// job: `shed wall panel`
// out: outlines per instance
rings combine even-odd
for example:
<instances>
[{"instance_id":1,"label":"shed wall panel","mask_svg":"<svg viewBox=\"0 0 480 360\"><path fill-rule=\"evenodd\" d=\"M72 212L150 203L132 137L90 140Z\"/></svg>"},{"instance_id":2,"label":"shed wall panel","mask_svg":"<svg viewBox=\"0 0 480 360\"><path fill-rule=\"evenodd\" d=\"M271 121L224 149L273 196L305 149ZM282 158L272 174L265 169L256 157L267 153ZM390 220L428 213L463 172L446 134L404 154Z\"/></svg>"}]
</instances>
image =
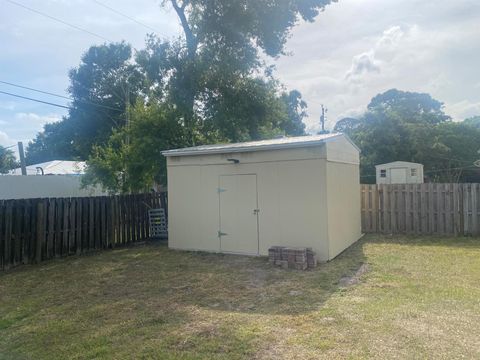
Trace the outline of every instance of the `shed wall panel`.
<instances>
[{"instance_id":1,"label":"shed wall panel","mask_svg":"<svg viewBox=\"0 0 480 360\"><path fill-rule=\"evenodd\" d=\"M344 137L341 137L334 140L326 142L326 150L327 160L334 162L342 163L359 164L360 162L360 155L358 149L348 140Z\"/></svg>"},{"instance_id":2,"label":"shed wall panel","mask_svg":"<svg viewBox=\"0 0 480 360\"><path fill-rule=\"evenodd\" d=\"M257 174L259 217L259 255L267 255L269 246L277 245L311 247L315 250L320 261L328 260L326 177L326 160L318 158L281 161L265 158L265 152L261 152L263 156L257 160L253 154L251 163L230 164L225 162L221 165L180 165L182 162L168 160L169 204L169 246L173 248L196 250L219 251L219 241L217 234L219 227L219 199L217 191L219 175ZM290 153L290 159L296 156Z\"/></svg>"},{"instance_id":3,"label":"shed wall panel","mask_svg":"<svg viewBox=\"0 0 480 360\"><path fill-rule=\"evenodd\" d=\"M359 177L359 169L358 165L327 162L327 175L328 219L329 260L335 257L344 250L358 240L361 236L361 199Z\"/></svg>"}]
</instances>

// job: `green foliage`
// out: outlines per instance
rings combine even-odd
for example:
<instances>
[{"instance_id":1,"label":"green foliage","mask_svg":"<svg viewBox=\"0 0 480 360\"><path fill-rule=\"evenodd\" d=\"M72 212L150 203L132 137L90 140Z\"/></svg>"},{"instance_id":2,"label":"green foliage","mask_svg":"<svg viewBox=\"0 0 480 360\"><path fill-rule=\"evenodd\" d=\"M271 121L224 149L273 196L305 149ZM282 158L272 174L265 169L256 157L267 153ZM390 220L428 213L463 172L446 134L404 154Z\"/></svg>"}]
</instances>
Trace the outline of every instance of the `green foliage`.
<instances>
[{"instance_id":1,"label":"green foliage","mask_svg":"<svg viewBox=\"0 0 480 360\"><path fill-rule=\"evenodd\" d=\"M361 120L355 118L347 117L337 121L334 127L334 132L349 133L350 133L361 124Z\"/></svg>"},{"instance_id":2,"label":"green foliage","mask_svg":"<svg viewBox=\"0 0 480 360\"><path fill-rule=\"evenodd\" d=\"M432 181L443 182L480 182L480 168L476 168L473 164L476 160L480 158L480 129L473 128L463 123L448 122L434 126L426 127L423 131L419 130L412 136L414 139L414 145L417 150L415 158L419 161L427 165L428 176Z\"/></svg>"},{"instance_id":3,"label":"green foliage","mask_svg":"<svg viewBox=\"0 0 480 360\"><path fill-rule=\"evenodd\" d=\"M450 122L450 117L444 114L442 104L428 95L401 91L394 89L374 97L368 106L368 111L359 119L346 118L339 121L334 129L347 133L361 149L361 167L362 183L375 183L375 165L395 161L409 161L422 163L425 167L425 174L429 180L439 182L480 181L480 170L472 165L478 157L480 130L468 124Z\"/></svg>"},{"instance_id":4,"label":"green foliage","mask_svg":"<svg viewBox=\"0 0 480 360\"><path fill-rule=\"evenodd\" d=\"M19 166L18 162L17 162L13 151L4 147L0 146L0 174L5 174L9 171Z\"/></svg>"},{"instance_id":5,"label":"green foliage","mask_svg":"<svg viewBox=\"0 0 480 360\"><path fill-rule=\"evenodd\" d=\"M466 125L476 127L474 128L480 129L480 116L476 116L469 118L465 119L463 123Z\"/></svg>"},{"instance_id":6,"label":"green foliage","mask_svg":"<svg viewBox=\"0 0 480 360\"><path fill-rule=\"evenodd\" d=\"M367 108L370 111L384 113L391 111L399 113L402 115L403 121L411 123L424 123L437 124L452 119L443 112L443 103L440 102L432 98L429 94L424 93L406 92L395 89L391 89L383 93L376 95L371 101Z\"/></svg>"},{"instance_id":7,"label":"green foliage","mask_svg":"<svg viewBox=\"0 0 480 360\"><path fill-rule=\"evenodd\" d=\"M203 0L171 0L170 2L177 12L181 9L187 19L191 33L199 44L204 44L212 48L215 53L228 47L232 50L236 48L236 55L251 56L260 48L269 56L277 56L283 52L284 46L291 29L297 22L300 16L305 21L312 21L325 6L331 2L330 0L255 0L233 1Z\"/></svg>"},{"instance_id":8,"label":"green foliage","mask_svg":"<svg viewBox=\"0 0 480 360\"><path fill-rule=\"evenodd\" d=\"M284 122L279 126L284 129L286 134L296 136L305 135L305 125L302 120L307 116L307 106L306 102L302 98L301 93L297 90L292 90L288 93L282 93L281 99L287 107L287 117Z\"/></svg>"},{"instance_id":9,"label":"green foliage","mask_svg":"<svg viewBox=\"0 0 480 360\"><path fill-rule=\"evenodd\" d=\"M94 145L101 145L106 143L113 131L125 125L125 111L128 99L132 105L139 95L143 85L143 76L132 62L131 46L122 42L91 47L82 57L80 65L69 72L70 82L69 93L73 100L68 114L60 123L47 124L44 129L29 145L27 149L27 163L33 163L57 159L72 160L78 159L83 160L89 156Z\"/></svg>"},{"instance_id":10,"label":"green foliage","mask_svg":"<svg viewBox=\"0 0 480 360\"><path fill-rule=\"evenodd\" d=\"M154 183L166 183L166 167L165 160L160 152L164 150L185 145L185 129L178 122L175 110L164 105L154 105L146 106L140 101L130 110L131 116L130 126L115 131L109 140L107 146L95 146L93 153L89 158L87 172L83 179L84 185L97 184L113 192L136 192L149 191Z\"/></svg>"},{"instance_id":11,"label":"green foliage","mask_svg":"<svg viewBox=\"0 0 480 360\"><path fill-rule=\"evenodd\" d=\"M72 145L72 137L69 135L68 124L65 120L58 122L44 125L44 130L38 134L34 140L28 144L26 151L26 161L27 165L35 164L53 160L74 160L78 158L77 153Z\"/></svg>"},{"instance_id":12,"label":"green foliage","mask_svg":"<svg viewBox=\"0 0 480 360\"><path fill-rule=\"evenodd\" d=\"M254 139L260 139L271 134L303 134L302 124L298 124L298 119L302 119L302 113L298 113L294 103L285 95L278 97L275 81L266 81L260 78L239 78L235 82L218 87L218 96L207 96L204 109L201 113L203 124L201 130L207 139L239 142ZM302 102L300 96L297 101Z\"/></svg>"}]
</instances>

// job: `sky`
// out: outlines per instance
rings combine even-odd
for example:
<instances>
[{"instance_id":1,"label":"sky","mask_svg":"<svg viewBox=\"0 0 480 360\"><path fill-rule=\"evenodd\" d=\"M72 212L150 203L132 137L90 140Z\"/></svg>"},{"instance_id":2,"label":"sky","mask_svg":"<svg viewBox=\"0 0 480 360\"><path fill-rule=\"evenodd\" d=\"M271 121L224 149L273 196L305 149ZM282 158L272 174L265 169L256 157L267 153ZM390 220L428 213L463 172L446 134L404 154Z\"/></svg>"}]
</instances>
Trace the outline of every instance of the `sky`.
<instances>
[{"instance_id":1,"label":"sky","mask_svg":"<svg viewBox=\"0 0 480 360\"><path fill-rule=\"evenodd\" d=\"M361 115L372 97L391 88L428 93L445 104L445 110L456 122L480 113L480 0L475 0L341 0L328 6L312 23L299 22L285 46L289 55L268 61L276 66L275 76L289 89L299 89L308 105L307 131L313 133L319 130L320 105L324 104L328 108L326 128L332 129L336 121L344 117ZM160 8L161 0L0 0L0 80L67 96L68 71L78 65L81 56L91 45L124 40L139 50L144 46L146 33L152 32L151 27L163 38L177 37L181 32L174 10ZM29 142L42 128L45 123L59 121L66 113L65 109L20 99L0 93L0 146L12 146L18 141ZM37 93L0 83L0 90L67 106L68 100ZM92 33L83 32L26 9L19 4L80 27ZM101 6L98 1L134 18L146 27Z\"/></svg>"}]
</instances>

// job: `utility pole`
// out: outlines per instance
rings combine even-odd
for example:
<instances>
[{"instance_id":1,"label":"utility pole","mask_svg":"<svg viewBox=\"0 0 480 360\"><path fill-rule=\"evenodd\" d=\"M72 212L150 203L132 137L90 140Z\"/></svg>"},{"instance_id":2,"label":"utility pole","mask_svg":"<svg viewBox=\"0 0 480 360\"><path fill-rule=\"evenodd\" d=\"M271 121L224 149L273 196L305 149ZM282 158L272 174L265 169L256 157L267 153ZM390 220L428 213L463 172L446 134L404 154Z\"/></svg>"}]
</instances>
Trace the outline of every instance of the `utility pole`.
<instances>
[{"instance_id":1,"label":"utility pole","mask_svg":"<svg viewBox=\"0 0 480 360\"><path fill-rule=\"evenodd\" d=\"M21 170L23 176L25 176L27 175L25 157L23 145L23 142L19 141L18 144L18 148L20 160Z\"/></svg>"},{"instance_id":2,"label":"utility pole","mask_svg":"<svg viewBox=\"0 0 480 360\"><path fill-rule=\"evenodd\" d=\"M125 98L125 109L126 121L125 125L126 131L126 137L125 141L127 148L129 148L130 142L130 132L129 134L130 128L130 84L129 86L130 76L133 74L129 73L126 79ZM123 192L125 189L125 184L127 183L126 162L124 159L123 169L122 180L122 184Z\"/></svg>"},{"instance_id":3,"label":"utility pole","mask_svg":"<svg viewBox=\"0 0 480 360\"><path fill-rule=\"evenodd\" d=\"M126 141L127 147L130 143L130 136L129 132L130 126L130 87L128 81L130 77L130 74L127 79L126 90L125 110L126 112L126 124L127 134Z\"/></svg>"},{"instance_id":4,"label":"utility pole","mask_svg":"<svg viewBox=\"0 0 480 360\"><path fill-rule=\"evenodd\" d=\"M321 131L318 133L320 134L324 134L328 132L325 129L326 114L328 110L322 103L321 108L321 117L320 115Z\"/></svg>"}]
</instances>

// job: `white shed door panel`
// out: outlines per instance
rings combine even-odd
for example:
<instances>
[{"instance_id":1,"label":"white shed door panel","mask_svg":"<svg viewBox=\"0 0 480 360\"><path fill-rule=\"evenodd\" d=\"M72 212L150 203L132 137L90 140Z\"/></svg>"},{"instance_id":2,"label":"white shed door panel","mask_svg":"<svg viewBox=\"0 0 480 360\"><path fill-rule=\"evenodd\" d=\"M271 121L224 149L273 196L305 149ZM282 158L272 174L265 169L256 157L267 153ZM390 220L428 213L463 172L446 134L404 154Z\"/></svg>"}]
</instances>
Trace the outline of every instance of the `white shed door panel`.
<instances>
[{"instance_id":1,"label":"white shed door panel","mask_svg":"<svg viewBox=\"0 0 480 360\"><path fill-rule=\"evenodd\" d=\"M391 171L391 183L394 184L405 184L407 181L406 173L407 169L405 168L393 168L389 171Z\"/></svg>"},{"instance_id":2,"label":"white shed door panel","mask_svg":"<svg viewBox=\"0 0 480 360\"><path fill-rule=\"evenodd\" d=\"M222 252L242 253L255 255L259 252L258 235L258 220L257 201L257 182L256 175L223 175L219 177L219 196L220 218L220 248Z\"/></svg>"}]
</instances>

